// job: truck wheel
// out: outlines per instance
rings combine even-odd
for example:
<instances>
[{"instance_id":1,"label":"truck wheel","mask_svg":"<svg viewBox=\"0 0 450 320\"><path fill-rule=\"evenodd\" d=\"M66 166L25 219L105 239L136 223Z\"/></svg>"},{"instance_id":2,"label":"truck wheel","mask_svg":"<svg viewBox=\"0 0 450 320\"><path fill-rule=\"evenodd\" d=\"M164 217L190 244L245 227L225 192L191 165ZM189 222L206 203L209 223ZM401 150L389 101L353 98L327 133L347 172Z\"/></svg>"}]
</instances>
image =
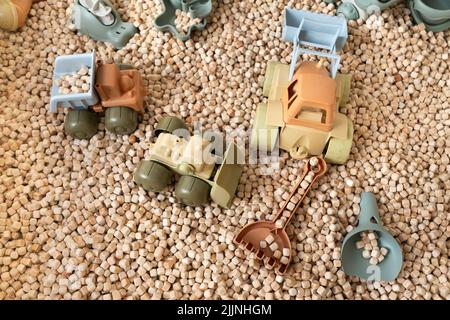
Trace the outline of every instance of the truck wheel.
<instances>
[{"instance_id":1,"label":"truck wheel","mask_svg":"<svg viewBox=\"0 0 450 320\"><path fill-rule=\"evenodd\" d=\"M123 135L129 134L136 130L138 123L138 112L130 108L126 107L110 107L106 108L105 115L105 126L107 130L113 133Z\"/></svg>"},{"instance_id":2,"label":"truck wheel","mask_svg":"<svg viewBox=\"0 0 450 320\"><path fill-rule=\"evenodd\" d=\"M163 190L170 182L173 176L173 172L164 166L154 161L148 160L144 160L140 162L140 163L134 175L134 181L139 185L146 191L159 192Z\"/></svg>"},{"instance_id":3,"label":"truck wheel","mask_svg":"<svg viewBox=\"0 0 450 320\"><path fill-rule=\"evenodd\" d=\"M126 64L121 64L123 63L119 64L119 69L122 70L131 70L135 69L132 65Z\"/></svg>"},{"instance_id":4,"label":"truck wheel","mask_svg":"<svg viewBox=\"0 0 450 320\"><path fill-rule=\"evenodd\" d=\"M325 151L325 160L330 163L339 164L344 164L348 160L351 150L353 139L353 126L351 122L349 125L347 139L343 139L331 138L329 141Z\"/></svg>"},{"instance_id":5,"label":"truck wheel","mask_svg":"<svg viewBox=\"0 0 450 320\"><path fill-rule=\"evenodd\" d=\"M97 131L98 117L96 113L92 111L86 110L72 110L67 113L65 120L64 127L66 134L67 134L77 139L89 139L96 134Z\"/></svg>"},{"instance_id":6,"label":"truck wheel","mask_svg":"<svg viewBox=\"0 0 450 320\"><path fill-rule=\"evenodd\" d=\"M359 14L357 9L353 4L349 3L342 3L337 9L337 15L345 17L348 20L356 20L359 18Z\"/></svg>"},{"instance_id":7,"label":"truck wheel","mask_svg":"<svg viewBox=\"0 0 450 320\"><path fill-rule=\"evenodd\" d=\"M336 77L337 88L339 96L339 106L343 106L348 102L350 90L351 82L351 75L338 73Z\"/></svg>"},{"instance_id":8,"label":"truck wheel","mask_svg":"<svg viewBox=\"0 0 450 320\"><path fill-rule=\"evenodd\" d=\"M196 206L204 204L208 201L211 188L209 184L199 178L191 176L181 176L175 188L175 194L184 204L192 206Z\"/></svg>"},{"instance_id":9,"label":"truck wheel","mask_svg":"<svg viewBox=\"0 0 450 320\"><path fill-rule=\"evenodd\" d=\"M263 87L263 96L268 97L270 92L273 80L273 76L275 69L275 67L281 62L275 61L269 61L267 64L265 75L265 77Z\"/></svg>"},{"instance_id":10,"label":"truck wheel","mask_svg":"<svg viewBox=\"0 0 450 320\"><path fill-rule=\"evenodd\" d=\"M184 129L188 134L188 128L184 122L184 121L179 118L172 116L164 116L158 123L156 127L155 132L156 136L157 136L162 133L168 133L172 134L177 130Z\"/></svg>"}]
</instances>

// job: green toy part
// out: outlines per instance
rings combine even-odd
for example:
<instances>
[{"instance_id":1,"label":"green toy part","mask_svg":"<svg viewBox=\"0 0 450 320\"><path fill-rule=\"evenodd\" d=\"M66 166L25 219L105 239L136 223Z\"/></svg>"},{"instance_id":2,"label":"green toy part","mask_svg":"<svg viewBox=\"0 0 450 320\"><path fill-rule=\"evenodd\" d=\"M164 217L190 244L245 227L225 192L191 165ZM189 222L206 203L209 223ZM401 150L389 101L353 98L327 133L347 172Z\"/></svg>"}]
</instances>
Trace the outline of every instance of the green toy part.
<instances>
[{"instance_id":1,"label":"green toy part","mask_svg":"<svg viewBox=\"0 0 450 320\"><path fill-rule=\"evenodd\" d=\"M401 2L401 0L343 0L341 4L337 9L337 15L343 16L348 20L354 20L361 19L366 20L370 15L374 14L378 14L382 11L397 4ZM324 0L325 2L330 3L334 3L337 1Z\"/></svg>"},{"instance_id":2,"label":"green toy part","mask_svg":"<svg viewBox=\"0 0 450 320\"><path fill-rule=\"evenodd\" d=\"M407 0L412 13L414 19L417 24L424 23L428 31L437 32L446 31L444 30L450 29L450 0Z\"/></svg>"},{"instance_id":3,"label":"green toy part","mask_svg":"<svg viewBox=\"0 0 450 320\"><path fill-rule=\"evenodd\" d=\"M402 252L399 244L381 225L381 221L378 210L374 193L362 192L360 205L361 211L358 226L348 233L343 242L341 251L343 271L348 275L357 276L363 279L377 281L391 281L395 279L401 271L403 260ZM374 266L370 265L368 260L362 256L362 249L357 249L356 242L360 241L361 232L372 231L377 232L380 246L388 249L388 253L383 260L378 265Z\"/></svg>"},{"instance_id":4,"label":"green toy part","mask_svg":"<svg viewBox=\"0 0 450 320\"><path fill-rule=\"evenodd\" d=\"M98 117L96 113L88 110L70 110L67 114L65 120L64 127L66 134L78 139L89 139L96 134L97 131Z\"/></svg>"},{"instance_id":5,"label":"green toy part","mask_svg":"<svg viewBox=\"0 0 450 320\"><path fill-rule=\"evenodd\" d=\"M270 60L267 64L265 75L265 77L263 87L263 96L268 97L271 89L273 80L273 76L275 69L276 66L280 64L280 62Z\"/></svg>"},{"instance_id":6,"label":"green toy part","mask_svg":"<svg viewBox=\"0 0 450 320\"><path fill-rule=\"evenodd\" d=\"M183 120L173 116L164 116L157 124L156 128L155 129L155 135L158 136L162 133L167 133L174 134L174 132L180 129L185 129L188 133L188 128Z\"/></svg>"},{"instance_id":7,"label":"green toy part","mask_svg":"<svg viewBox=\"0 0 450 320\"><path fill-rule=\"evenodd\" d=\"M126 107L110 107L106 108L105 115L105 126L107 130L113 133L123 135L129 134L137 129L138 121L138 113L134 110L130 108Z\"/></svg>"},{"instance_id":8,"label":"green toy part","mask_svg":"<svg viewBox=\"0 0 450 320\"><path fill-rule=\"evenodd\" d=\"M215 175L211 190L211 197L214 202L225 208L229 208L236 192L243 169L242 167L244 155L241 149L234 143L231 142L225 153L222 165L220 166Z\"/></svg>"},{"instance_id":9,"label":"green toy part","mask_svg":"<svg viewBox=\"0 0 450 320\"><path fill-rule=\"evenodd\" d=\"M175 194L184 204L192 206L197 206L202 205L208 202L211 186L206 182L201 179L194 176L185 175L181 176L175 187Z\"/></svg>"},{"instance_id":10,"label":"green toy part","mask_svg":"<svg viewBox=\"0 0 450 320\"><path fill-rule=\"evenodd\" d=\"M339 95L340 97L338 105L343 106L348 102L349 98L351 83L351 75L347 74L345 74L337 73L336 77L336 81L338 88Z\"/></svg>"},{"instance_id":11,"label":"green toy part","mask_svg":"<svg viewBox=\"0 0 450 320\"><path fill-rule=\"evenodd\" d=\"M76 0L73 9L73 22L76 28L80 33L88 36L96 41L109 42L117 49L123 48L138 30L133 24L123 22L109 0Z\"/></svg>"},{"instance_id":12,"label":"green toy part","mask_svg":"<svg viewBox=\"0 0 450 320\"><path fill-rule=\"evenodd\" d=\"M203 30L206 26L207 22L206 18L210 13L212 9L212 0L162 0L164 7L163 13L156 17L154 21L155 27L159 30L165 32L170 32L176 36L179 40L185 41L189 40L193 31L198 30ZM176 10L180 10L188 13L192 19L198 18L201 19L200 23L191 25L185 34L178 31L176 24Z\"/></svg>"},{"instance_id":13,"label":"green toy part","mask_svg":"<svg viewBox=\"0 0 450 320\"><path fill-rule=\"evenodd\" d=\"M331 138L328 143L326 149L324 158L327 162L337 164L344 164L348 159L350 155L353 139L353 124L350 122L348 130L348 138L346 139Z\"/></svg>"},{"instance_id":14,"label":"green toy part","mask_svg":"<svg viewBox=\"0 0 450 320\"><path fill-rule=\"evenodd\" d=\"M353 4L349 3L342 3L337 9L337 15L345 17L348 20L356 20L360 18L360 16L358 10Z\"/></svg>"},{"instance_id":15,"label":"green toy part","mask_svg":"<svg viewBox=\"0 0 450 320\"><path fill-rule=\"evenodd\" d=\"M271 151L275 148L279 137L279 128L275 126L268 125L266 124L267 108L267 104L260 103L257 107L255 117L254 117L250 140L250 147L266 152Z\"/></svg>"},{"instance_id":16,"label":"green toy part","mask_svg":"<svg viewBox=\"0 0 450 320\"><path fill-rule=\"evenodd\" d=\"M155 161L149 160L144 160L140 162L140 163L135 173L134 178L135 182L142 187L145 191L159 192L163 190L171 181L174 173L163 165Z\"/></svg>"}]
</instances>

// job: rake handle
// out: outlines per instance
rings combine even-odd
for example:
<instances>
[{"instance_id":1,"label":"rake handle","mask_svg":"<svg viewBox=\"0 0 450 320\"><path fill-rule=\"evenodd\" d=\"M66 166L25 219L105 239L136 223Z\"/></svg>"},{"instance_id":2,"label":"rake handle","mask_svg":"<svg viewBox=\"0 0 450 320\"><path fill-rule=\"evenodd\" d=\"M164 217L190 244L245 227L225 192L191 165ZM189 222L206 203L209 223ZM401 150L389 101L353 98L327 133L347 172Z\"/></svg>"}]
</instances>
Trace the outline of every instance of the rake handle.
<instances>
[{"instance_id":1,"label":"rake handle","mask_svg":"<svg viewBox=\"0 0 450 320\"><path fill-rule=\"evenodd\" d=\"M287 220L282 229L285 229L288 224L299 207L305 197L308 193L314 183L323 175L324 175L327 170L327 165L325 161L322 156L317 156L318 164L313 168L308 160L303 169L303 173L302 175L291 192L288 199L284 202L283 206L279 210L273 222L275 222L283 216L283 212L287 210L290 211L290 215ZM315 173L314 177L305 190L296 204L292 210L287 209L287 205L291 202L291 200L294 196L298 194L297 191L301 188L301 184L304 180L307 174L311 171ZM316 171L313 170L317 167Z\"/></svg>"}]
</instances>

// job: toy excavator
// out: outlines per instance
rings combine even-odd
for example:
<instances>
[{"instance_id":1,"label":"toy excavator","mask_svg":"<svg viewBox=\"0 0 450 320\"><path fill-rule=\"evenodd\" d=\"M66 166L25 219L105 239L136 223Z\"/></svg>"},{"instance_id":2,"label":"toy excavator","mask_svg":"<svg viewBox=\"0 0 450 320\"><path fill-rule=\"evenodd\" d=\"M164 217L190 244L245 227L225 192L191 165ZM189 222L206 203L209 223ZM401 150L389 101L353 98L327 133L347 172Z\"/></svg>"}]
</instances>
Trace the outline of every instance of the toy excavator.
<instances>
[{"instance_id":1,"label":"toy excavator","mask_svg":"<svg viewBox=\"0 0 450 320\"><path fill-rule=\"evenodd\" d=\"M260 104L256 110L251 138L250 146L265 152L273 150L278 144L281 149L288 151L293 159L302 159L310 155L319 155L323 153L327 162L341 164L346 162L350 153L353 137L353 126L351 121L346 115L339 113L338 107L346 104L349 95L350 81L350 76L336 73L339 67L340 58L335 52L343 48L347 38L347 29L346 20L342 17L335 17L298 10L286 8L283 35L283 40L294 42L294 51L290 66L279 62L270 61L267 66L263 90L263 95L268 97L268 102ZM331 60L330 72L323 66L322 62L302 61L297 69L297 59L304 54Z\"/></svg>"}]
</instances>

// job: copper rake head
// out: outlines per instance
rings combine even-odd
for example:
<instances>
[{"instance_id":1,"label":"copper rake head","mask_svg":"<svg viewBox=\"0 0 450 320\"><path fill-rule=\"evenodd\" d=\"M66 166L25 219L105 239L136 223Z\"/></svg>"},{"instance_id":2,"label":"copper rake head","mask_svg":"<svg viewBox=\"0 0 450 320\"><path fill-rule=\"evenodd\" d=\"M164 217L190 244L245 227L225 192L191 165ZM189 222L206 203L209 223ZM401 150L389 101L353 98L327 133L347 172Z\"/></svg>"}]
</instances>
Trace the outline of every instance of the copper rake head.
<instances>
[{"instance_id":1,"label":"copper rake head","mask_svg":"<svg viewBox=\"0 0 450 320\"><path fill-rule=\"evenodd\" d=\"M285 229L290 220L300 205L303 199L310 189L316 180L326 172L327 168L325 160L321 157L312 157L304 167L303 174L296 184L289 197L279 211L275 218L271 221L260 221L248 224L235 237L234 242L250 252L254 252L257 258L265 261L269 268L275 268L277 273L283 274L287 269L291 259L291 246L290 241Z\"/></svg>"}]
</instances>

